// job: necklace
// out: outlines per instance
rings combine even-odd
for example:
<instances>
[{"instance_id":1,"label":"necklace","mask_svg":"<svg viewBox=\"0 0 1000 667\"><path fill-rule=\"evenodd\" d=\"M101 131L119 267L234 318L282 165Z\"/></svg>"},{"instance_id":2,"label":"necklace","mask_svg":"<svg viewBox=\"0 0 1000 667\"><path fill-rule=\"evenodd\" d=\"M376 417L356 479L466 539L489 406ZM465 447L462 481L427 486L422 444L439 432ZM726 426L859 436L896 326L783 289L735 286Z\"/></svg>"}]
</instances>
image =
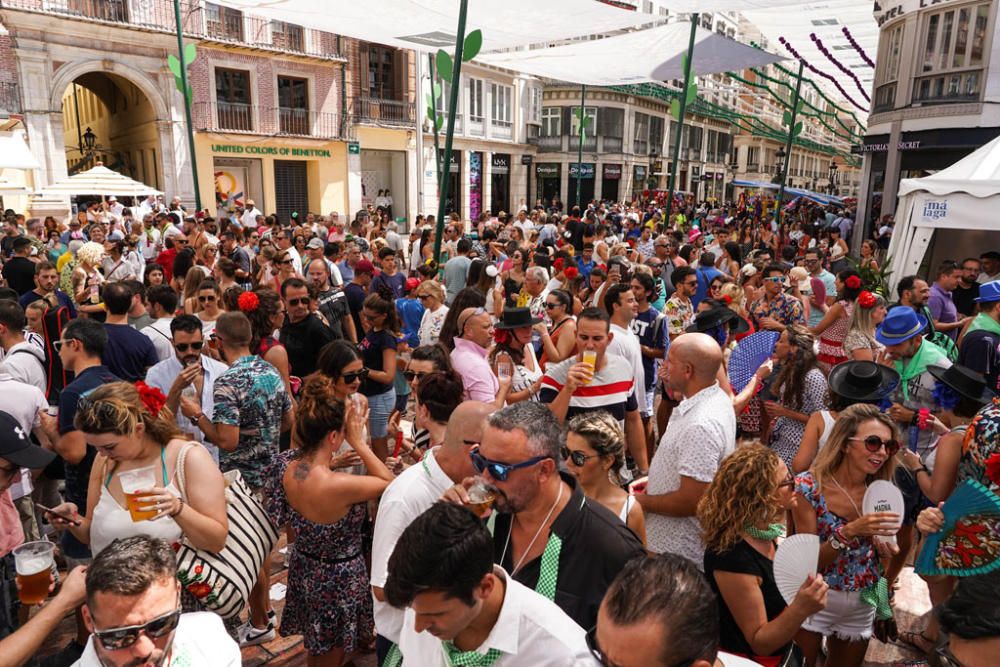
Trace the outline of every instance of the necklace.
<instances>
[{"instance_id":1,"label":"necklace","mask_svg":"<svg viewBox=\"0 0 1000 667\"><path fill-rule=\"evenodd\" d=\"M835 476L831 474L830 477L834 484L838 487L848 500L851 504L854 509L857 513L860 518L863 514L853 499L847 491L838 481Z\"/></svg>"},{"instance_id":2,"label":"necklace","mask_svg":"<svg viewBox=\"0 0 1000 667\"><path fill-rule=\"evenodd\" d=\"M761 529L748 524L743 527L743 531L749 536L764 541L772 541L781 536L785 533L784 525L779 523L769 524L768 529Z\"/></svg>"},{"instance_id":3,"label":"necklace","mask_svg":"<svg viewBox=\"0 0 1000 667\"><path fill-rule=\"evenodd\" d=\"M537 539L540 533L551 517L561 498L563 490L563 484L560 482L558 495L556 499L543 520L534 534L527 547L521 557L514 566L511 572L511 577L519 570L525 559L530 552L533 545ZM510 543L513 526L513 517L510 526L500 561L502 563L505 557L507 549Z\"/></svg>"}]
</instances>

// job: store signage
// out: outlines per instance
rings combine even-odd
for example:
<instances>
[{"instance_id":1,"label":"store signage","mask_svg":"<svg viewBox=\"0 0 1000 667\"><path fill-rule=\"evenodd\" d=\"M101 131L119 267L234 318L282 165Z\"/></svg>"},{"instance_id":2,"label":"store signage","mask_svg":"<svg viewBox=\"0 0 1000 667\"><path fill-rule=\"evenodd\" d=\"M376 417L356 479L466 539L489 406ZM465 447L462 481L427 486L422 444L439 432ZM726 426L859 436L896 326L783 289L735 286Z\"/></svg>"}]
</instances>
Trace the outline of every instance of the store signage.
<instances>
[{"instance_id":1,"label":"store signage","mask_svg":"<svg viewBox=\"0 0 1000 667\"><path fill-rule=\"evenodd\" d=\"M546 163L540 163L536 165L536 173L538 177L546 178L553 177L558 177L559 175L560 168L558 164Z\"/></svg>"},{"instance_id":2,"label":"store signage","mask_svg":"<svg viewBox=\"0 0 1000 667\"><path fill-rule=\"evenodd\" d=\"M886 142L885 143L855 144L851 146L851 154L857 154L888 152L890 144ZM897 144L897 151L920 149L921 144L921 140L913 141L899 141Z\"/></svg>"},{"instance_id":3,"label":"store signage","mask_svg":"<svg viewBox=\"0 0 1000 667\"><path fill-rule=\"evenodd\" d=\"M715 173L715 180L723 180L724 178L724 174L722 173Z\"/></svg>"},{"instance_id":4,"label":"store signage","mask_svg":"<svg viewBox=\"0 0 1000 667\"><path fill-rule=\"evenodd\" d=\"M212 152L229 154L246 155L309 157L332 157L330 150L281 146L270 146L250 144L246 145L218 144L212 144Z\"/></svg>"},{"instance_id":5,"label":"store signage","mask_svg":"<svg viewBox=\"0 0 1000 667\"><path fill-rule=\"evenodd\" d=\"M348 142L348 154L360 154L360 142Z\"/></svg>"},{"instance_id":6,"label":"store signage","mask_svg":"<svg viewBox=\"0 0 1000 667\"><path fill-rule=\"evenodd\" d=\"M592 179L595 175L595 165L592 163L570 163L569 174L570 178L577 178L579 173L581 179Z\"/></svg>"},{"instance_id":7,"label":"store signage","mask_svg":"<svg viewBox=\"0 0 1000 667\"><path fill-rule=\"evenodd\" d=\"M524 165L528 165L532 164L533 160L533 156L531 155L522 155L521 158L521 164Z\"/></svg>"},{"instance_id":8,"label":"store signage","mask_svg":"<svg viewBox=\"0 0 1000 667\"><path fill-rule=\"evenodd\" d=\"M715 180L715 175L712 173L706 172L701 175L701 181L705 182L706 181L711 181Z\"/></svg>"},{"instance_id":9,"label":"store signage","mask_svg":"<svg viewBox=\"0 0 1000 667\"><path fill-rule=\"evenodd\" d=\"M924 203L922 216L924 220L935 221L941 221L948 216L948 204L947 200L926 200Z\"/></svg>"},{"instance_id":10,"label":"store signage","mask_svg":"<svg viewBox=\"0 0 1000 667\"><path fill-rule=\"evenodd\" d=\"M510 166L510 156L506 154L493 154L491 160L492 174L509 174Z\"/></svg>"},{"instance_id":11,"label":"store signage","mask_svg":"<svg viewBox=\"0 0 1000 667\"><path fill-rule=\"evenodd\" d=\"M634 168L634 174L636 179L644 179L646 175L646 166L636 165Z\"/></svg>"},{"instance_id":12,"label":"store signage","mask_svg":"<svg viewBox=\"0 0 1000 667\"><path fill-rule=\"evenodd\" d=\"M616 180L621 179L622 170L622 166L619 164L605 164L603 167L603 179Z\"/></svg>"},{"instance_id":13,"label":"store signage","mask_svg":"<svg viewBox=\"0 0 1000 667\"><path fill-rule=\"evenodd\" d=\"M880 28L885 23L902 17L910 13L924 9L957 2L959 0L876 0L874 3L874 14L876 22Z\"/></svg>"}]
</instances>

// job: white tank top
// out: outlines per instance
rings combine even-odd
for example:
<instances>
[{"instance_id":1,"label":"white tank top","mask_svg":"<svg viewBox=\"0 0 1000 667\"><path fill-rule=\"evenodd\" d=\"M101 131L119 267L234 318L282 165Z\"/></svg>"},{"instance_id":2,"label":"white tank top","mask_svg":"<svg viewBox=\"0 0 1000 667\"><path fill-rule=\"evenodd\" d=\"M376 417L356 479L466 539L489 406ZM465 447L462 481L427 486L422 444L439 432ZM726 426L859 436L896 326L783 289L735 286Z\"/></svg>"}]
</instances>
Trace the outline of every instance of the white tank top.
<instances>
[{"instance_id":1,"label":"white tank top","mask_svg":"<svg viewBox=\"0 0 1000 667\"><path fill-rule=\"evenodd\" d=\"M828 439L835 423L835 419L829 410L821 410L820 414L824 422L824 429L819 437L817 445L817 453L824 446Z\"/></svg>"},{"instance_id":2,"label":"white tank top","mask_svg":"<svg viewBox=\"0 0 1000 667\"><path fill-rule=\"evenodd\" d=\"M623 506L619 514L619 517L622 522L627 524L628 515L631 509L635 502L635 497L631 494L627 496L626 501Z\"/></svg>"}]
</instances>

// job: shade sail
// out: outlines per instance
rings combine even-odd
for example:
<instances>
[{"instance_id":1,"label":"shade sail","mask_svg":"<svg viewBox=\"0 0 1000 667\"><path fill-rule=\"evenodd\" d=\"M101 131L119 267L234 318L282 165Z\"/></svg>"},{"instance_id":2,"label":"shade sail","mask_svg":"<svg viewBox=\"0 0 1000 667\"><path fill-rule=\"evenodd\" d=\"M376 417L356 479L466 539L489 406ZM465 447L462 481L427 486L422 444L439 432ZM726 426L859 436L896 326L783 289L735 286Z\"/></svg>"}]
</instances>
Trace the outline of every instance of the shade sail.
<instances>
[{"instance_id":1,"label":"shade sail","mask_svg":"<svg viewBox=\"0 0 1000 667\"><path fill-rule=\"evenodd\" d=\"M40 193L47 197L65 197L79 195L114 196L126 196L137 197L149 195L160 195L164 194L154 188L115 172L99 164L93 168L58 181L42 189Z\"/></svg>"},{"instance_id":2,"label":"shade sail","mask_svg":"<svg viewBox=\"0 0 1000 667\"><path fill-rule=\"evenodd\" d=\"M453 48L458 22L459 0L372 0L366 3L353 0L217 0L220 4L273 20L284 21L380 44L427 52ZM594 1L576 0L471 0L468 4L466 32L482 29L484 51L552 42L636 26L657 21L656 17Z\"/></svg>"},{"instance_id":3,"label":"shade sail","mask_svg":"<svg viewBox=\"0 0 1000 667\"><path fill-rule=\"evenodd\" d=\"M683 79L683 57L687 50L691 23L679 22L601 39L577 42L557 47L481 55L477 61L541 77L585 85L606 86ZM784 58L737 42L699 27L696 32L692 70L697 76L766 65Z\"/></svg>"},{"instance_id":4,"label":"shade sail","mask_svg":"<svg viewBox=\"0 0 1000 667\"><path fill-rule=\"evenodd\" d=\"M902 179L899 190L899 197L918 191L925 191L938 196L954 193L965 193L979 198L1000 195L1000 136L949 167L930 176L914 179Z\"/></svg>"},{"instance_id":5,"label":"shade sail","mask_svg":"<svg viewBox=\"0 0 1000 667\"><path fill-rule=\"evenodd\" d=\"M40 169L41 166L28 147L21 132L11 132L9 133L0 133L0 169Z\"/></svg>"}]
</instances>

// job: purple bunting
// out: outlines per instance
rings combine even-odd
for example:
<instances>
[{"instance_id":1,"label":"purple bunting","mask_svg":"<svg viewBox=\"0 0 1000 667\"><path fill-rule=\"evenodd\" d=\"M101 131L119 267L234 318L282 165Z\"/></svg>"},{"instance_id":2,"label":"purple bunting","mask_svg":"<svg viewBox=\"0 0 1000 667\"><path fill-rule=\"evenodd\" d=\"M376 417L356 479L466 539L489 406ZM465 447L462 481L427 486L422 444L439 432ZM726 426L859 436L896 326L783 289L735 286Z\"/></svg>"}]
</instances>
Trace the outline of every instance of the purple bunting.
<instances>
[{"instance_id":1,"label":"purple bunting","mask_svg":"<svg viewBox=\"0 0 1000 667\"><path fill-rule=\"evenodd\" d=\"M842 32L845 36L850 44L858 53L861 57L870 67L874 68L875 64L853 37L847 26L842 26Z\"/></svg>"},{"instance_id":2,"label":"purple bunting","mask_svg":"<svg viewBox=\"0 0 1000 667\"><path fill-rule=\"evenodd\" d=\"M840 84L835 77L815 67L805 59L799 53L784 37L779 37L779 42L797 59L804 64L804 66L814 73L831 81L840 92L849 102L860 110L865 113L869 113L869 108L858 103Z\"/></svg>"},{"instance_id":3,"label":"purple bunting","mask_svg":"<svg viewBox=\"0 0 1000 667\"><path fill-rule=\"evenodd\" d=\"M865 100L870 103L871 99L857 76L852 71L833 56L825 46L822 41L815 33L811 33L810 38L816 46L831 62L852 79Z\"/></svg>"}]
</instances>

